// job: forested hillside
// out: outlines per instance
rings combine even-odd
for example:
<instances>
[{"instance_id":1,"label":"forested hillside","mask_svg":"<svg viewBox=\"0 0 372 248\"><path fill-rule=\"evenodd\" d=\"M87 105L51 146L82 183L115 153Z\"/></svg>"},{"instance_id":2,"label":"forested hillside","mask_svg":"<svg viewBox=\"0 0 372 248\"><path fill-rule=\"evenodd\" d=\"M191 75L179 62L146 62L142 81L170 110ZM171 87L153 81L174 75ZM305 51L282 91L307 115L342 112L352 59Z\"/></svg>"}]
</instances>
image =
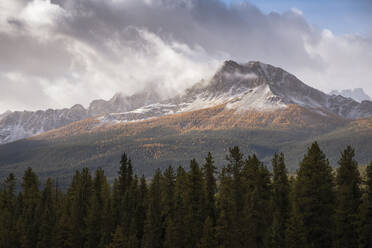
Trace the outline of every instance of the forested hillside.
<instances>
[{"instance_id":1,"label":"forested hillside","mask_svg":"<svg viewBox=\"0 0 372 248\"><path fill-rule=\"evenodd\" d=\"M135 174L132 163L125 153L121 156L119 175L110 185L102 168L92 172L85 168L76 172L68 189L62 190L58 182L50 179L42 183L30 167L19 181L12 173L2 182L0 192L0 247L74 247L78 248L89 247L113 248L120 247L153 247L275 247L304 248L354 247L367 248L372 246L372 162L366 169L365 175L360 175L353 148L348 146L340 156L336 173L332 170L325 155L317 143L313 143L304 156L296 175L289 177L287 172L284 155L276 153L272 159L273 173L254 155L245 155L236 147L230 148L224 167L218 171L210 152L201 164L192 158L188 169L169 167L162 171L158 169L150 180Z\"/></svg>"}]
</instances>

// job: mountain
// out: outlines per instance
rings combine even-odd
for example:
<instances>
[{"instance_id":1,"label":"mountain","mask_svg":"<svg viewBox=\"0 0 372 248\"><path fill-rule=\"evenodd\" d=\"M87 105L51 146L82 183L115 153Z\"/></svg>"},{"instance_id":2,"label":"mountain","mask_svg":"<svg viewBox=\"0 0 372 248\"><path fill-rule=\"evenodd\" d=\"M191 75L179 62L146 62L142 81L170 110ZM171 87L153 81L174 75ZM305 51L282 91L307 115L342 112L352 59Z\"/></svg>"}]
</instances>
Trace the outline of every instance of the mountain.
<instances>
[{"instance_id":1,"label":"mountain","mask_svg":"<svg viewBox=\"0 0 372 248\"><path fill-rule=\"evenodd\" d=\"M169 99L163 100L155 90L150 88L136 94L128 96L118 93L109 100L94 100L86 111L81 105L76 105L70 109L38 111L34 112L29 111L8 113L0 117L0 144L8 143L16 140L33 136L90 117L96 117L102 123L111 123L146 120L146 119L207 108L225 104L226 109L234 112L257 111L269 112L279 109L284 109L292 105L299 106L319 115L335 118L353 119L366 118L372 116L372 102L368 101L358 102L350 98L346 98L338 95L328 95L305 84L291 74L280 68L256 61L243 64L239 64L233 61L226 61L216 73L212 79L206 82L202 81L182 94Z\"/></svg>"},{"instance_id":2,"label":"mountain","mask_svg":"<svg viewBox=\"0 0 372 248\"><path fill-rule=\"evenodd\" d=\"M131 96L125 96L121 93L115 94L109 101L101 100L95 100L89 105L88 112L88 116L95 116L102 115L110 113L117 113L130 111L141 107L147 105L154 103L159 102L161 98L156 92L156 91L151 89L147 89Z\"/></svg>"},{"instance_id":3,"label":"mountain","mask_svg":"<svg viewBox=\"0 0 372 248\"><path fill-rule=\"evenodd\" d=\"M160 100L160 96L152 91L147 90L130 96L124 96L120 93L115 94L109 101L101 100L95 100L90 104L88 109L86 109L81 105L77 104L72 107L58 110L49 109L45 111L16 111L14 112L8 111L0 116L0 144L3 144L26 138L51 130L68 125L73 122L108 113L129 111Z\"/></svg>"},{"instance_id":4,"label":"mountain","mask_svg":"<svg viewBox=\"0 0 372 248\"><path fill-rule=\"evenodd\" d=\"M355 119L372 117L372 102L365 102L359 103L354 100L340 96L328 95L303 83L293 75L280 68L259 62L250 62L246 64L239 64L233 61L226 61L213 77L208 83L200 82L180 96L157 103L148 105L134 110L121 113L110 113L100 117L100 120L104 122L133 121L146 119L171 114L196 110L216 106L220 104L226 104L226 108L239 112L250 110L262 111L267 112L285 108L289 106L294 105L305 108L322 115L332 117L336 116L347 119Z\"/></svg>"},{"instance_id":5,"label":"mountain","mask_svg":"<svg viewBox=\"0 0 372 248\"><path fill-rule=\"evenodd\" d=\"M28 137L45 132L46 131L58 128L64 126L73 122L87 118L87 113L83 106L79 105L75 105L69 109L68 108L57 110L49 109L45 111L25 111L7 112L0 116L0 144L7 143L24 138Z\"/></svg>"},{"instance_id":6,"label":"mountain","mask_svg":"<svg viewBox=\"0 0 372 248\"><path fill-rule=\"evenodd\" d=\"M351 98L359 102L368 101L372 101L372 98L367 95L362 88L356 88L354 89L345 89L340 91L334 90L330 92L330 95L340 95L347 98Z\"/></svg>"},{"instance_id":7,"label":"mountain","mask_svg":"<svg viewBox=\"0 0 372 248\"><path fill-rule=\"evenodd\" d=\"M255 153L268 164L274 152L285 152L289 169L295 170L305 151L307 146L315 140L319 141L329 158L332 165L336 164L340 151L350 144L358 150L357 158L360 163L368 163L372 158L370 148L372 144L372 103L368 101L359 102L342 96L328 95L303 83L293 75L280 68L258 62L239 64L233 61L226 61L210 80L199 82L185 92L169 99L161 100L159 96L147 93L132 97L114 96L110 101L95 101L85 113L87 118L72 122L59 128L43 132L36 136L0 146L0 177L7 175L11 171L20 174L30 165L44 177L53 176L70 177L74 170L84 167L95 168L104 167L108 177L116 176L121 153L125 150L135 163L136 172L150 176L156 168L163 168L169 165L187 165L189 158L194 157L201 160L209 150L215 155L216 164L222 166L228 147L239 145L244 153ZM12 113L0 122L10 117Z\"/></svg>"}]
</instances>

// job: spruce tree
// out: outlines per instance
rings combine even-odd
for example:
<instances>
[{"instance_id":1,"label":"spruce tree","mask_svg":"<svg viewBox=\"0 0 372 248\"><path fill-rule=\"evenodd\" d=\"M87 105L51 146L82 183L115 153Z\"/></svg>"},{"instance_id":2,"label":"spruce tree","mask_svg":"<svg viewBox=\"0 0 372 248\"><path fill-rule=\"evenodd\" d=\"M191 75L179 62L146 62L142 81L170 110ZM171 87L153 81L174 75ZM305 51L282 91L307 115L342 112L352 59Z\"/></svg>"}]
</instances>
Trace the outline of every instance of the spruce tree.
<instances>
[{"instance_id":1,"label":"spruce tree","mask_svg":"<svg viewBox=\"0 0 372 248\"><path fill-rule=\"evenodd\" d=\"M232 194L232 189L233 179L231 174L225 166L221 171L219 178L220 183L219 190L216 201L219 213L216 226L216 235L217 239L218 247L224 248L235 247L241 247L239 241L236 237L238 232L236 222L235 208L233 199ZM241 219L244 216L240 216Z\"/></svg>"},{"instance_id":2,"label":"spruce tree","mask_svg":"<svg viewBox=\"0 0 372 248\"><path fill-rule=\"evenodd\" d=\"M361 216L360 221L361 219L360 232L360 238L359 247L362 248L368 248L372 247L372 192L372 162L367 166L366 171L366 177L364 187L365 192L364 193L363 198L363 202L361 206Z\"/></svg>"},{"instance_id":3,"label":"spruce tree","mask_svg":"<svg viewBox=\"0 0 372 248\"><path fill-rule=\"evenodd\" d=\"M245 236L246 230L246 221L247 221L245 213L246 199L246 188L243 181L242 170L245 162L239 148L236 146L229 149L229 154L226 156L227 164L221 171L220 178L220 186L219 195L217 199L217 205L219 209L219 216L217 221L216 232L217 240L220 247L239 247L244 246L247 237Z\"/></svg>"},{"instance_id":4,"label":"spruce tree","mask_svg":"<svg viewBox=\"0 0 372 248\"><path fill-rule=\"evenodd\" d=\"M144 234L143 247L146 248L161 248L163 242L162 238L163 232L163 224L161 216L161 174L160 169L157 169L152 180L149 191L149 197L148 208L146 218L145 230Z\"/></svg>"},{"instance_id":5,"label":"spruce tree","mask_svg":"<svg viewBox=\"0 0 372 248\"><path fill-rule=\"evenodd\" d=\"M167 220L169 218L173 218L175 205L174 207L175 199L175 193L176 175L175 175L173 167L169 166L164 172L163 174L162 181L162 211L162 218L163 220Z\"/></svg>"},{"instance_id":6,"label":"spruce tree","mask_svg":"<svg viewBox=\"0 0 372 248\"><path fill-rule=\"evenodd\" d=\"M241 244L245 247L268 247L270 244L272 215L271 204L271 174L261 161L260 162L256 155L248 157L243 170L244 179L244 183L248 190L246 193L245 202L245 207L243 215L244 223L241 224L242 228L242 234Z\"/></svg>"},{"instance_id":7,"label":"spruce tree","mask_svg":"<svg viewBox=\"0 0 372 248\"><path fill-rule=\"evenodd\" d=\"M131 182L133 178L133 172L131 160L127 157L126 153L123 153L121 157L120 163L119 178L119 187L120 195L123 196L125 192L129 189Z\"/></svg>"},{"instance_id":8,"label":"spruce tree","mask_svg":"<svg viewBox=\"0 0 372 248\"><path fill-rule=\"evenodd\" d=\"M205 211L207 216L209 217L213 224L213 227L216 223L216 218L217 220L216 212L216 208L215 195L217 191L217 188L215 174L217 168L214 165L213 157L212 156L210 152L209 152L205 160L205 162L202 169L204 182L205 200L206 200Z\"/></svg>"},{"instance_id":9,"label":"spruce tree","mask_svg":"<svg viewBox=\"0 0 372 248\"><path fill-rule=\"evenodd\" d=\"M165 236L164 247L168 248L179 247L186 247L186 240L185 235L187 228L185 225L185 218L187 211L185 203L187 184L187 174L183 168L179 167L177 171L175 190L175 201L174 212L173 217L168 219L166 222Z\"/></svg>"},{"instance_id":10,"label":"spruce tree","mask_svg":"<svg viewBox=\"0 0 372 248\"><path fill-rule=\"evenodd\" d=\"M204 199L203 182L203 178L201 170L198 164L195 159L190 161L190 170L188 176L186 194L185 200L187 212L185 218L185 224L187 228L186 239L187 243L187 247L196 247L201 237L203 228L203 224L205 219L204 209L205 203Z\"/></svg>"},{"instance_id":11,"label":"spruce tree","mask_svg":"<svg viewBox=\"0 0 372 248\"><path fill-rule=\"evenodd\" d=\"M17 214L16 210L17 206L17 200L15 192L16 183L16 179L13 173L10 173L8 177L6 178L1 186L0 195L0 247L18 247L18 239L16 230Z\"/></svg>"},{"instance_id":12,"label":"spruce tree","mask_svg":"<svg viewBox=\"0 0 372 248\"><path fill-rule=\"evenodd\" d=\"M137 231L137 236L139 243L139 247L142 247L144 232L145 223L146 219L147 203L147 194L148 192L146 179L143 175L140 180L139 190L138 203L136 211Z\"/></svg>"},{"instance_id":13,"label":"spruce tree","mask_svg":"<svg viewBox=\"0 0 372 248\"><path fill-rule=\"evenodd\" d=\"M357 163L354 159L355 151L349 145L343 152L339 161L340 166L337 171L336 184L337 182L337 196L336 219L336 244L338 248L358 248L358 239L359 209L361 198L361 192L360 188L361 180Z\"/></svg>"},{"instance_id":14,"label":"spruce tree","mask_svg":"<svg viewBox=\"0 0 372 248\"><path fill-rule=\"evenodd\" d=\"M93 184L91 175L88 168L83 168L81 172L77 171L73 178L72 184L68 192L69 196L69 208L70 216L66 216L66 218L70 218L72 220L65 220L71 222L71 239L67 238L72 241L72 247L80 247L84 246L86 239L85 235L84 235L87 231L86 218L87 218L90 205L90 201L92 196L93 190Z\"/></svg>"},{"instance_id":15,"label":"spruce tree","mask_svg":"<svg viewBox=\"0 0 372 248\"><path fill-rule=\"evenodd\" d=\"M302 215L300 215L298 211L296 206L293 206L291 210L290 218L286 230L286 246L284 247L291 248L305 248L309 247L306 240L305 229L305 227L302 219ZM274 242L273 247L276 247Z\"/></svg>"},{"instance_id":16,"label":"spruce tree","mask_svg":"<svg viewBox=\"0 0 372 248\"><path fill-rule=\"evenodd\" d=\"M332 247L333 243L335 195L334 188L334 180L331 167L325 155L321 150L318 144L315 141L308 150L301 163L298 172L295 190L296 206L299 217L303 222L306 241L309 247L325 248Z\"/></svg>"},{"instance_id":17,"label":"spruce tree","mask_svg":"<svg viewBox=\"0 0 372 248\"><path fill-rule=\"evenodd\" d=\"M103 245L101 242L102 235L104 231L103 228L103 224L104 208L107 203L106 194L109 194L108 186L105 175L103 170L99 168L96 170L94 179L93 180L93 189L92 195L89 200L89 207L87 215L86 222L87 230L85 234L87 238L86 242L85 247L96 247L100 244Z\"/></svg>"},{"instance_id":18,"label":"spruce tree","mask_svg":"<svg viewBox=\"0 0 372 248\"><path fill-rule=\"evenodd\" d=\"M22 181L22 189L21 198L23 206L22 209L22 214L20 217L19 222L20 228L22 233L20 238L21 242L21 246L25 248L31 248L36 247L39 235L40 219L40 199L39 182L36 174L31 170L33 169L29 168L25 171Z\"/></svg>"},{"instance_id":19,"label":"spruce tree","mask_svg":"<svg viewBox=\"0 0 372 248\"><path fill-rule=\"evenodd\" d=\"M286 166L284 160L284 153L279 154L281 155L275 154L272 161L273 173L273 194L272 198L273 214L272 237L272 247L282 248L286 247L286 231L289 219L290 204L289 200L290 188L287 172Z\"/></svg>"},{"instance_id":20,"label":"spruce tree","mask_svg":"<svg viewBox=\"0 0 372 248\"><path fill-rule=\"evenodd\" d=\"M120 226L117 226L115 231L112 235L112 241L108 246L107 244L106 248L122 248L126 247L126 244L125 239Z\"/></svg>"},{"instance_id":21,"label":"spruce tree","mask_svg":"<svg viewBox=\"0 0 372 248\"><path fill-rule=\"evenodd\" d=\"M56 220L56 206L55 197L52 179L48 179L45 186L44 190L42 191L41 202L41 215L40 226L39 239L37 245L38 248L49 248L55 246Z\"/></svg>"},{"instance_id":22,"label":"spruce tree","mask_svg":"<svg viewBox=\"0 0 372 248\"><path fill-rule=\"evenodd\" d=\"M203 228L203 234L199 243L197 247L200 248L213 248L217 247L217 241L215 235L215 230L213 221L211 217L209 215L205 221Z\"/></svg>"}]
</instances>

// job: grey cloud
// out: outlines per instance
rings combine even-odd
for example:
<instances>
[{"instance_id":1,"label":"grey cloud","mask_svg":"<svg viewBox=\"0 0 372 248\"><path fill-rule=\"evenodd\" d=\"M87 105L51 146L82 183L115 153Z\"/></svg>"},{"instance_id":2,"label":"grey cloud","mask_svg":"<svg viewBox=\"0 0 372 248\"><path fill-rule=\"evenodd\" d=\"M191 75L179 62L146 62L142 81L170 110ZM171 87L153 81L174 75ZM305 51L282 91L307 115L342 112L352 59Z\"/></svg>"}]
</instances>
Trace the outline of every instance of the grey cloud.
<instances>
[{"instance_id":1,"label":"grey cloud","mask_svg":"<svg viewBox=\"0 0 372 248\"><path fill-rule=\"evenodd\" d=\"M308 23L303 16L291 11L281 14L274 12L266 15L248 2L227 6L219 0L114 0L110 1L92 0L51 0L51 4L57 5L65 13L53 19L53 25L46 25L39 28L33 26L16 13L6 20L7 29L0 32L0 73L16 72L30 78L28 85L38 85L32 93L43 99L37 104L26 103L22 106L33 108L42 107L48 102L51 107L81 103L87 105L92 99L101 97L108 98L117 91L130 94L149 85L167 94L172 94L189 86L202 78L208 77L215 70L218 63L225 59L232 59L244 62L251 60L258 60L280 66L297 75L307 83L325 90L332 88L345 88L353 74L358 73L354 80L372 94L372 87L365 77L369 76L367 67L355 60L359 69L352 68L347 72L347 65L339 60L347 61L349 55L356 56L363 63L372 63L372 57L366 54L372 43L361 37L341 37L330 35ZM14 0L26 6L39 0ZM10 84L1 77L0 90L6 89L5 84ZM22 94L12 91L14 99L21 99ZM14 108L19 108L20 104L14 104Z\"/></svg>"}]
</instances>

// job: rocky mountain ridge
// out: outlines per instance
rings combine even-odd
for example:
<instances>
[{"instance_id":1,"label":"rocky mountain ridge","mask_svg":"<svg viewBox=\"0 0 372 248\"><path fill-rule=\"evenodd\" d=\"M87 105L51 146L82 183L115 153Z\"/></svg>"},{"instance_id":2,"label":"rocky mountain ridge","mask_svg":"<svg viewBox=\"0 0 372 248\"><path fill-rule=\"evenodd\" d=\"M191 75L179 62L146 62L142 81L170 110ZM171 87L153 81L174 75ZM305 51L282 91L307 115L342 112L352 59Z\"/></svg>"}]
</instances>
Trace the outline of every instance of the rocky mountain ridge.
<instances>
[{"instance_id":1,"label":"rocky mountain ridge","mask_svg":"<svg viewBox=\"0 0 372 248\"><path fill-rule=\"evenodd\" d=\"M82 105L77 104L70 108L41 110L35 111L8 111L0 115L0 144L3 144L29 137L51 130L65 126L73 122L82 120L91 117L107 114L107 113L129 111L137 108L141 106L149 104L160 100L160 96L152 91L143 91L143 92L127 97L120 93L115 94L109 101L101 100L94 100L86 110Z\"/></svg>"},{"instance_id":2,"label":"rocky mountain ridge","mask_svg":"<svg viewBox=\"0 0 372 248\"><path fill-rule=\"evenodd\" d=\"M360 103L352 99L333 95L328 95L303 83L293 75L280 68L259 62L255 61L244 64L239 64L233 61L226 61L209 82L201 82L189 89L183 94L161 102L144 106L135 110L122 113L110 113L99 117L98 120L105 122L122 122L142 120L172 114L198 110L213 107L222 104L226 104L226 108L241 112L254 110L257 111L273 111L293 105L297 105L308 109L324 116L332 116L336 115L342 118L353 120L372 116L372 102L366 101Z\"/></svg>"},{"instance_id":3,"label":"rocky mountain ridge","mask_svg":"<svg viewBox=\"0 0 372 248\"><path fill-rule=\"evenodd\" d=\"M372 101L372 98L366 94L362 88L356 88L354 89L345 89L340 91L336 90L331 91L329 94L332 95L340 95L347 98L351 98L361 103L361 102L366 101Z\"/></svg>"},{"instance_id":4,"label":"rocky mountain ridge","mask_svg":"<svg viewBox=\"0 0 372 248\"><path fill-rule=\"evenodd\" d=\"M82 105L76 105L70 109L38 111L34 112L9 112L0 116L0 144L7 143L20 139L32 136L50 130L64 126L73 122L93 117L101 124L130 122L146 120L151 118L205 109L221 105L230 112L238 114L249 111L266 112L272 112L295 105L307 109L306 113L312 112L325 118L342 118L346 120L351 120L372 117L372 101L358 102L352 99L337 95L328 95L303 83L293 75L280 68L256 61L249 62L245 64L239 64L233 61L226 61L209 81L202 81L196 84L184 93L169 99L162 100L155 90L149 89L137 94L128 97L118 94L108 101L102 100L96 100L91 103L88 109L84 109Z\"/></svg>"}]
</instances>

